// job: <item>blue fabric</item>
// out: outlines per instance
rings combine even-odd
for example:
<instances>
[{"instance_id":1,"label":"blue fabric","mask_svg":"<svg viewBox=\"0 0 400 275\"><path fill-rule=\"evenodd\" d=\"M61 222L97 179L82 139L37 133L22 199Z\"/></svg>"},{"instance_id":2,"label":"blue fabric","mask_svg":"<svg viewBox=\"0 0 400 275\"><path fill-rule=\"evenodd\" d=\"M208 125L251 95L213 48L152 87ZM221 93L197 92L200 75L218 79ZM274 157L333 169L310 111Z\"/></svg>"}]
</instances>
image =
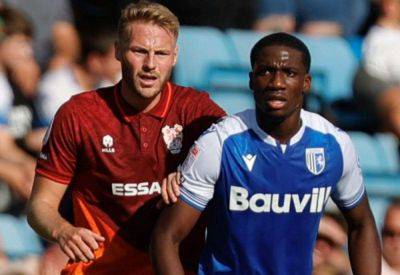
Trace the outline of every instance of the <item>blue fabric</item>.
<instances>
[{"instance_id":1,"label":"blue fabric","mask_svg":"<svg viewBox=\"0 0 400 275\"><path fill-rule=\"evenodd\" d=\"M343 158L339 144L332 135L321 133L306 127L303 136L299 142L287 146L285 153L281 151L280 145L276 146L265 143L251 130L231 136L225 140L222 151L221 169L219 178L215 186L214 197L209 203L210 214L206 246L203 252L198 274L256 274L303 275L312 273L312 253L317 235L319 222L323 212L323 204L329 192L334 190L343 173ZM309 148L324 148L325 165L321 173L317 175L310 172L305 160L305 151ZM232 209L232 188L239 188L246 191L248 195L239 195L239 207L247 204L242 201L245 196L249 206L244 210ZM249 154L256 155L254 166L249 170L242 159ZM270 195L269 203L264 199Z\"/></svg>"},{"instance_id":2,"label":"blue fabric","mask_svg":"<svg viewBox=\"0 0 400 275\"><path fill-rule=\"evenodd\" d=\"M3 113L0 113L0 125L7 125L8 123L8 118L7 114Z\"/></svg>"}]
</instances>

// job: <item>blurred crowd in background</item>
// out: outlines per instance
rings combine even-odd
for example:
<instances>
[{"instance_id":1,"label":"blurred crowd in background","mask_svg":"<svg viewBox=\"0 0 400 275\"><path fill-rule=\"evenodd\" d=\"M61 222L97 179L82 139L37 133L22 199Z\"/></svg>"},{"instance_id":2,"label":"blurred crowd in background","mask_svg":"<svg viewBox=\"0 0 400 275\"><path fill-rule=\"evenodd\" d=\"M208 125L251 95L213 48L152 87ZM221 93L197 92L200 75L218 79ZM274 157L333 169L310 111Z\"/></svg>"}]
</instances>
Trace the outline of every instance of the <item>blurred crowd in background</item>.
<instances>
[{"instance_id":1,"label":"blurred crowd in background","mask_svg":"<svg viewBox=\"0 0 400 275\"><path fill-rule=\"evenodd\" d=\"M35 159L40 150L43 138L57 109L73 95L82 91L110 85L119 81L121 75L119 62L114 58L114 42L116 38L116 28L120 10L131 1L126 0L112 1L77 0L1 0L0 5L0 274L57 274L66 259L57 248L38 238L28 226L24 214L26 201L29 197L34 177ZM398 50L400 43L400 0L254 0L250 1L236 0L161 0L156 1L170 8L178 17L182 25L211 26L222 30L235 28L266 32L284 31L301 33L312 36L357 36L363 39L363 49L359 68L354 79L354 98L379 121L379 130L390 131L400 138L400 54ZM323 218L314 255L315 274L351 274L348 257L343 251L346 244L346 230L341 216L332 211ZM381 232L385 262L383 274L400 274L400 203L396 200L388 209Z\"/></svg>"}]
</instances>

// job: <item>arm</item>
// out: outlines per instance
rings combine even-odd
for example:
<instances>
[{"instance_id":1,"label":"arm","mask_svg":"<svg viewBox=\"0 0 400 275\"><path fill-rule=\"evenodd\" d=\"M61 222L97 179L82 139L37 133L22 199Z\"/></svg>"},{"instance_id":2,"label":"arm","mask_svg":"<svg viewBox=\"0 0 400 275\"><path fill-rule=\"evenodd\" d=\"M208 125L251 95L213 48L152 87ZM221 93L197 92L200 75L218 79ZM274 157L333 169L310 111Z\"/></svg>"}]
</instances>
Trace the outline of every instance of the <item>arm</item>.
<instances>
[{"instance_id":1,"label":"arm","mask_svg":"<svg viewBox=\"0 0 400 275\"><path fill-rule=\"evenodd\" d=\"M13 162L0 158L0 180L7 184L11 189L19 194L24 200L28 200L31 192L32 184L32 178L29 173L24 170L24 167L17 163Z\"/></svg>"},{"instance_id":2,"label":"arm","mask_svg":"<svg viewBox=\"0 0 400 275\"><path fill-rule=\"evenodd\" d=\"M183 268L179 256L179 246L181 242L189 233L196 223L200 216L201 212L190 206L181 200L170 207L166 208L162 213L153 232L150 248L152 263L155 270L156 274L184 274Z\"/></svg>"},{"instance_id":3,"label":"arm","mask_svg":"<svg viewBox=\"0 0 400 275\"><path fill-rule=\"evenodd\" d=\"M7 131L5 128L0 127L0 156L5 159L12 162L16 162L22 164L28 164L34 171L35 163L34 159L17 146L13 138Z\"/></svg>"},{"instance_id":4,"label":"arm","mask_svg":"<svg viewBox=\"0 0 400 275\"><path fill-rule=\"evenodd\" d=\"M28 199L31 191L34 174L35 162L33 158L19 148L11 136L6 130L5 128L0 127L0 179L4 181L25 200Z\"/></svg>"},{"instance_id":5,"label":"arm","mask_svg":"<svg viewBox=\"0 0 400 275\"><path fill-rule=\"evenodd\" d=\"M371 212L367 197L365 196L357 206L347 211L342 211L348 224L348 242L351 265L354 274L371 275L380 274L381 270L381 259L382 257L381 248L375 223L374 219Z\"/></svg>"},{"instance_id":6,"label":"arm","mask_svg":"<svg viewBox=\"0 0 400 275\"><path fill-rule=\"evenodd\" d=\"M24 137L24 141L27 148L35 152L40 152L42 147L43 138L44 138L46 132L46 128L44 127L40 128L34 129L27 133L28 134Z\"/></svg>"},{"instance_id":7,"label":"arm","mask_svg":"<svg viewBox=\"0 0 400 275\"><path fill-rule=\"evenodd\" d=\"M93 251L99 248L98 243L104 241L103 237L87 229L83 228L75 227L61 217L58 211L59 204L66 190L67 186L41 176L36 176L31 196L28 205L28 222L35 231L44 238L50 241L58 243L65 254L73 261L82 261L86 262L94 259Z\"/></svg>"}]
</instances>

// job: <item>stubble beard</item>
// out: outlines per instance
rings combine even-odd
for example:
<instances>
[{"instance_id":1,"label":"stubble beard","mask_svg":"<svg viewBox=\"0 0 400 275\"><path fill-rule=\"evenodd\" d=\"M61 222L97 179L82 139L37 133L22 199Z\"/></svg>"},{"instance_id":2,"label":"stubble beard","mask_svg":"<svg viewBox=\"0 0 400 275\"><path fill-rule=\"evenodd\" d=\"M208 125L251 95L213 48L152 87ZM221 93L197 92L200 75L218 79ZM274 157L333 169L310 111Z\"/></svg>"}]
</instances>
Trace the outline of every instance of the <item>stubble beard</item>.
<instances>
[{"instance_id":1,"label":"stubble beard","mask_svg":"<svg viewBox=\"0 0 400 275\"><path fill-rule=\"evenodd\" d=\"M123 72L123 79L124 79L127 86L131 92L134 96L144 100L148 100L154 98L160 93L161 93L171 76L172 68L171 71L167 73L167 74L163 79L158 73L158 80L153 87L145 88L141 87L140 84L139 75L133 76L133 74L131 71Z\"/></svg>"}]
</instances>

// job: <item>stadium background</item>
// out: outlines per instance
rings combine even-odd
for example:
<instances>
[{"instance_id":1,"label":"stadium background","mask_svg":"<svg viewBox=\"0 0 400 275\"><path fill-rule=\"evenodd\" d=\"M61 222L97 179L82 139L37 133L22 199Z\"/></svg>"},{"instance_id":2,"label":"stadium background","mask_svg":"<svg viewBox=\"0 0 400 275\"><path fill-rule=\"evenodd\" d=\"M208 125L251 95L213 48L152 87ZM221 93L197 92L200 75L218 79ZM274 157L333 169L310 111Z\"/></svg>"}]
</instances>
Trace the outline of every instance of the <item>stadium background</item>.
<instances>
[{"instance_id":1,"label":"stadium background","mask_svg":"<svg viewBox=\"0 0 400 275\"><path fill-rule=\"evenodd\" d=\"M327 35L307 33L297 26L295 32L310 48L312 59L311 73L313 77L312 94L307 98L305 108L318 112L349 133L359 154L360 164L364 172L365 182L378 228L381 228L386 208L391 200L400 196L400 166L398 137L390 133L380 131L381 122L353 98L353 79L363 59L362 47L366 35L380 13L380 1L351 0L360 4L354 7L358 20L348 17L357 26L349 26L349 22L338 21L343 27L340 33ZM39 69L38 78L30 89L16 88L15 81L5 68L2 73L9 82L13 94L8 97L0 90L1 109L0 113L4 122L2 129L14 139L17 145L30 155L37 155L37 146L32 145L24 138L37 129L40 137L50 121L45 117L54 107L50 97L44 98L48 89L54 94L65 88L86 87L67 83L68 78L55 81L46 81L54 78L54 73L65 67L81 66L88 74L92 74L93 86L117 81L118 77L112 79L104 72L100 72L80 57L90 51L87 41L97 41L96 32L114 37L119 12L129 1L32 0L28 1L9 0L0 2L4 6L20 11L30 23L33 30L33 55ZM177 14L183 24L179 37L179 60L173 73L173 81L180 85L192 86L209 92L212 98L231 114L253 106L252 94L248 88L249 56L250 50L257 40L271 30L260 31L256 24L263 15L270 14L275 1L208 1L158 1L170 8ZM16 191L12 184L4 180L0 184L0 274L10 274L14 271L22 270L20 274L37 274L37 269L46 246L29 228L25 219L25 203L27 197ZM21 134L9 129L20 129L27 121L10 116L19 104L16 99L21 97L27 100L22 104L31 108L32 114L29 127ZM326 0L327 6L319 9L327 9L343 17L344 10L333 10ZM7 37L12 35L5 32L0 41L0 48ZM66 28L56 33L54 27L60 24ZM0 153L0 160L7 162L7 156ZM71 96L73 92L67 90L67 95L56 100ZM8 68L2 57L2 67ZM0 20L3 29L5 23Z\"/></svg>"}]
</instances>

